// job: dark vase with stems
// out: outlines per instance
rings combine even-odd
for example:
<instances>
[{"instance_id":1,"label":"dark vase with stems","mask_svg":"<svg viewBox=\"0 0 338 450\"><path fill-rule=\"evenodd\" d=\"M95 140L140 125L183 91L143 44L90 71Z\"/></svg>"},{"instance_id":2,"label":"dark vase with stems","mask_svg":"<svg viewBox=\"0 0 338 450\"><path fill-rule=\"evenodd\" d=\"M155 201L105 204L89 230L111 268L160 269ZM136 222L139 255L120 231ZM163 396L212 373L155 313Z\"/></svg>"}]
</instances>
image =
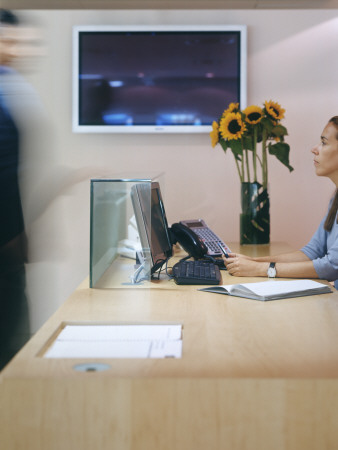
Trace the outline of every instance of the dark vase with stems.
<instances>
[{"instance_id":1,"label":"dark vase with stems","mask_svg":"<svg viewBox=\"0 0 338 450\"><path fill-rule=\"evenodd\" d=\"M261 160L263 184L260 184L257 180L257 147L256 149L257 139L256 130L254 130L253 139L254 137L252 157L253 155L254 182L241 181L241 203L240 226L240 244L268 244L270 241L270 204L268 192L268 176L267 153L267 134L264 129L262 133L262 156ZM250 179L250 172L248 164L248 151L244 149L242 159L247 161L247 174Z\"/></svg>"},{"instance_id":2,"label":"dark vase with stems","mask_svg":"<svg viewBox=\"0 0 338 450\"><path fill-rule=\"evenodd\" d=\"M236 166L241 183L240 244L268 244L270 240L270 205L268 191L268 155L274 156L291 171L293 170L289 163L289 155L290 147L284 140L288 130L280 123L284 116L285 110L276 102L270 100L264 102L264 106L251 105L241 111L238 103L230 103L217 122L212 122L211 140L213 148L218 142L225 152L230 148L235 160ZM259 149L256 144L260 144Z\"/></svg>"},{"instance_id":3,"label":"dark vase with stems","mask_svg":"<svg viewBox=\"0 0 338 450\"><path fill-rule=\"evenodd\" d=\"M240 244L266 244L270 242L270 208L269 197L267 188L264 189L260 183L256 182L241 182L241 203L240 226Z\"/></svg>"}]
</instances>

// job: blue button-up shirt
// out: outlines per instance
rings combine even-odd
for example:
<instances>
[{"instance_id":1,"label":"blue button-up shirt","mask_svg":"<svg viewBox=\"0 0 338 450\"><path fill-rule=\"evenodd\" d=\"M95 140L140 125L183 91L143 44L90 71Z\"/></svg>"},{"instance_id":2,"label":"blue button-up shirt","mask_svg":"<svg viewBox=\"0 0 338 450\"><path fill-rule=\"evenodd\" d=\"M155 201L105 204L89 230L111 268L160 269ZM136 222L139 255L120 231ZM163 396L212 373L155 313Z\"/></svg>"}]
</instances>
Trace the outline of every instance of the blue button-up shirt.
<instances>
[{"instance_id":1,"label":"blue button-up shirt","mask_svg":"<svg viewBox=\"0 0 338 450\"><path fill-rule=\"evenodd\" d=\"M308 244L301 249L312 261L319 278L334 282L335 288L338 289L338 225L336 219L330 232L323 229L326 218L325 216Z\"/></svg>"}]
</instances>

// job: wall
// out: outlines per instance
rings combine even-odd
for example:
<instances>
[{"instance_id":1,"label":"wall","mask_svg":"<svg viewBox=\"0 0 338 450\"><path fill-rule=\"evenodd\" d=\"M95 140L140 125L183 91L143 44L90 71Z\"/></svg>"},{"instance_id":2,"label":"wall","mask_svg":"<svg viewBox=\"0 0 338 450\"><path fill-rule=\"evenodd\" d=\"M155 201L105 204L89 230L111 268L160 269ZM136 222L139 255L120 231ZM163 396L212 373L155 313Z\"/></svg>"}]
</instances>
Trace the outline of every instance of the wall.
<instances>
[{"instance_id":1,"label":"wall","mask_svg":"<svg viewBox=\"0 0 338 450\"><path fill-rule=\"evenodd\" d=\"M46 45L46 54L26 76L36 90L44 105L49 124L40 126L35 136L41 159L34 177L28 181L28 189L42 181L34 205L47 204L44 213L29 223L32 260L28 267L28 282L33 330L38 328L88 274L89 244L89 178L104 173L108 175L138 173L143 174L165 172L165 182L162 188L169 222L185 218L203 217L212 228L228 242L239 240L239 181L231 154L224 155L219 146L212 150L208 135L76 135L71 133L71 37L72 25L85 24L200 24L246 24L248 28L248 104L260 104L269 99L277 101L287 110L285 124L289 132L288 142L291 147L290 162L295 170L291 173L274 159L270 159L271 239L275 241L285 241L298 248L310 238L327 208L327 204L334 187L329 180L315 178L310 148L316 143L327 120L337 114L338 32L338 10L291 10L159 11L27 11L27 16L41 24ZM72 181L83 180L67 188L51 202L46 192L58 184L64 183L70 173ZM31 206L25 201L27 211L31 211ZM77 172L83 168L84 175Z\"/></svg>"}]
</instances>

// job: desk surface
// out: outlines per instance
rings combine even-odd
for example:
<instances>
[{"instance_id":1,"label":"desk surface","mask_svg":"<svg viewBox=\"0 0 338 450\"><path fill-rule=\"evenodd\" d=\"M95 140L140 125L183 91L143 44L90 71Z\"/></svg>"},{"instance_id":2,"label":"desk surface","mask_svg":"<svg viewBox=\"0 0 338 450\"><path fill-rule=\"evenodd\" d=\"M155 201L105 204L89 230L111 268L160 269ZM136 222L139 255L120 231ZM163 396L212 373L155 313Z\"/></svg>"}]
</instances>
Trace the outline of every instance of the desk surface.
<instances>
[{"instance_id":1,"label":"desk surface","mask_svg":"<svg viewBox=\"0 0 338 450\"><path fill-rule=\"evenodd\" d=\"M333 413L338 420L338 348L338 293L266 302L200 292L196 286L176 286L172 280L153 284L150 289L125 287L109 289L89 289L87 279L28 343L0 375L1 402L0 409L0 432L9 446L13 440L19 445L5 448L50 449L90 449L94 448L143 449L217 449L286 449L315 448L313 439L304 436L304 430L318 429L318 433L329 433L328 441L338 443L338 432L334 431ZM178 322L183 324L183 359L136 360L99 360L112 366L107 372L79 373L73 369L74 365L88 361L69 359L46 359L41 356L62 325L68 323L161 323ZM241 248L242 252L274 253L285 250L285 246L277 244L269 246ZM223 271L223 284L258 280L232 277ZM17 425L32 438L30 444L16 433ZM315 410L330 415L330 421L324 425ZM293 417L304 421L298 425L287 415L291 412ZM244 433L243 423L249 416L251 421ZM57 432L61 425L66 429L63 433ZM335 412L328 409L335 404ZM285 432L290 440L285 443ZM258 444L249 448L249 442ZM271 426L266 430L267 419ZM234 251L240 250L232 243Z\"/></svg>"}]
</instances>

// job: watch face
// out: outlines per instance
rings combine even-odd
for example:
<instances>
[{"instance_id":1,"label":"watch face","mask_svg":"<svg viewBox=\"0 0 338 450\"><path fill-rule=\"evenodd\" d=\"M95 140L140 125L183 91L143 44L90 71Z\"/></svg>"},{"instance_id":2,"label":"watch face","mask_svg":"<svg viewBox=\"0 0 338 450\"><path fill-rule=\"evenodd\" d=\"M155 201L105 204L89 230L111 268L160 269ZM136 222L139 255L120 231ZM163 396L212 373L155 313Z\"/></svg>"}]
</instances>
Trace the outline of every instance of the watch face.
<instances>
[{"instance_id":1,"label":"watch face","mask_svg":"<svg viewBox=\"0 0 338 450\"><path fill-rule=\"evenodd\" d=\"M269 278L270 277L275 277L276 275L276 271L275 267L269 267L267 273Z\"/></svg>"}]
</instances>

